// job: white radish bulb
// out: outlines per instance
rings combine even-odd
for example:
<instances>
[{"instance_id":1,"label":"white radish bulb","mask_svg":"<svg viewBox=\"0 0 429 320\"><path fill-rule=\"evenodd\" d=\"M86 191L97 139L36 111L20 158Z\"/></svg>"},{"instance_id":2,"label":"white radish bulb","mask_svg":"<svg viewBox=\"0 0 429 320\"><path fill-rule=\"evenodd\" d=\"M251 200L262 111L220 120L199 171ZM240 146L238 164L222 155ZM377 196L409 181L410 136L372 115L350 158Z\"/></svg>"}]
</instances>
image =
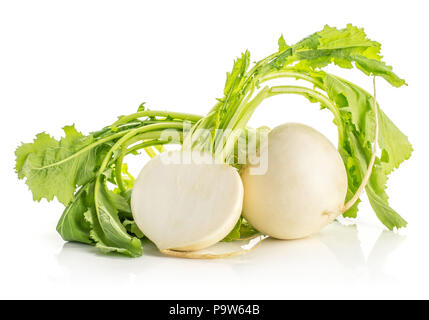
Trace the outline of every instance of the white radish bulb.
<instances>
[{"instance_id":1,"label":"white radish bulb","mask_svg":"<svg viewBox=\"0 0 429 320\"><path fill-rule=\"evenodd\" d=\"M273 129L268 136L268 146L260 150L260 158L268 157L268 168L266 173L262 175L251 175L251 165L244 167L241 173L244 189L243 215L254 227L263 233L278 239L293 239L302 238L317 232L334 220L341 212L347 192L347 176L342 159L336 149L327 138L312 128L298 123L287 123Z\"/></svg>"},{"instance_id":2,"label":"white radish bulb","mask_svg":"<svg viewBox=\"0 0 429 320\"><path fill-rule=\"evenodd\" d=\"M184 251L190 251L199 250L210 246L221 240L233 229L241 214L243 198L243 186L238 172L233 168L225 164L215 164L211 155L207 153L169 151L150 160L141 171L134 185L131 198L131 206L134 219L137 225L146 236L161 250L169 249Z\"/></svg>"}]
</instances>

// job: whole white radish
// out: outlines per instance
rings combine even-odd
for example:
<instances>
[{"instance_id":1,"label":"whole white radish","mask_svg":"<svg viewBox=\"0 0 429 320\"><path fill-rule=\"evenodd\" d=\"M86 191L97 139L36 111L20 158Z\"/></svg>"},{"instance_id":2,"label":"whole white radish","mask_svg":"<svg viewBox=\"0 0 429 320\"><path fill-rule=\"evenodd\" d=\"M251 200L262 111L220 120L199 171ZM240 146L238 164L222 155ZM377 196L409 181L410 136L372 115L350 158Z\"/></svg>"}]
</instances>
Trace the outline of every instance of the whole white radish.
<instances>
[{"instance_id":1,"label":"whole white radish","mask_svg":"<svg viewBox=\"0 0 429 320\"><path fill-rule=\"evenodd\" d=\"M216 164L211 154L187 151L170 151L161 154L150 160L141 171L134 185L131 198L131 206L134 219L137 225L146 236L161 250L193 251L203 249L220 241L233 229L241 214L243 198L243 186L238 172L232 167L225 164Z\"/></svg>"},{"instance_id":2,"label":"whole white radish","mask_svg":"<svg viewBox=\"0 0 429 320\"><path fill-rule=\"evenodd\" d=\"M243 215L254 227L263 233L278 239L293 239L302 238L318 231L331 222L340 214L343 207L347 191L347 176L342 159L336 149L329 140L320 133L309 126L295 123L287 123L273 129L268 136L268 146L260 150L260 157L268 157L268 165L267 172L262 175L254 175L250 174L252 166L250 165L244 167L241 173L244 189Z\"/></svg>"}]
</instances>

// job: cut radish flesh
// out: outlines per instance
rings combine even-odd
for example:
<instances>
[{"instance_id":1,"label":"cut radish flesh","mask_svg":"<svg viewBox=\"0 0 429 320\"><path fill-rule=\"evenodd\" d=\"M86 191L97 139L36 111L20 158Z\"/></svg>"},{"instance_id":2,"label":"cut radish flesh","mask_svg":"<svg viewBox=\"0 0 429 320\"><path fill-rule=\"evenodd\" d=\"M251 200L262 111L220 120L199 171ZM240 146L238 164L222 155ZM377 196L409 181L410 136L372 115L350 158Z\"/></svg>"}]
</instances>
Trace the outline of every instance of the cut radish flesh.
<instances>
[{"instance_id":1,"label":"cut radish flesh","mask_svg":"<svg viewBox=\"0 0 429 320\"><path fill-rule=\"evenodd\" d=\"M210 246L221 240L233 229L241 214L243 198L243 186L239 174L234 168L224 164L215 164L212 156L207 153L184 151L170 151L159 155L148 162L141 171L134 185L131 198L131 204L134 220L143 233L161 250L168 249L183 251L190 251L199 250Z\"/></svg>"}]
</instances>

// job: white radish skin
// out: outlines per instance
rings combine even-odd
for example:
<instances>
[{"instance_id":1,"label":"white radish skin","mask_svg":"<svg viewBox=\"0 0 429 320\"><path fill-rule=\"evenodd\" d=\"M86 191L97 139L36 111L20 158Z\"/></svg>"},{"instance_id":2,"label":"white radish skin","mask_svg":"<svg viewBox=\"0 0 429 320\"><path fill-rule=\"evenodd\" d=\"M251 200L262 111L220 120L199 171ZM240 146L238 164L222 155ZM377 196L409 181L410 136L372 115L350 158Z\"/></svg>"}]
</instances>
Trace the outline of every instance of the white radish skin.
<instances>
[{"instance_id":1,"label":"white radish skin","mask_svg":"<svg viewBox=\"0 0 429 320\"><path fill-rule=\"evenodd\" d=\"M137 225L146 236L161 250L193 251L203 249L220 241L233 229L241 214L243 198L243 186L238 172L233 168L225 164L215 164L211 154L185 151L168 151L150 160L141 171L135 182L131 198L131 206L134 219ZM168 163L172 159L192 159L191 163Z\"/></svg>"},{"instance_id":2,"label":"white radish skin","mask_svg":"<svg viewBox=\"0 0 429 320\"><path fill-rule=\"evenodd\" d=\"M342 159L336 149L327 138L312 128L298 123L287 123L273 129L268 136L268 147L261 150L261 157L268 156L268 169L264 175L250 175L251 166L244 167L241 173L244 189L243 215L256 229L269 236L280 239L295 239L302 238L317 232L334 220L340 214L343 207L347 191L347 176Z\"/></svg>"}]
</instances>

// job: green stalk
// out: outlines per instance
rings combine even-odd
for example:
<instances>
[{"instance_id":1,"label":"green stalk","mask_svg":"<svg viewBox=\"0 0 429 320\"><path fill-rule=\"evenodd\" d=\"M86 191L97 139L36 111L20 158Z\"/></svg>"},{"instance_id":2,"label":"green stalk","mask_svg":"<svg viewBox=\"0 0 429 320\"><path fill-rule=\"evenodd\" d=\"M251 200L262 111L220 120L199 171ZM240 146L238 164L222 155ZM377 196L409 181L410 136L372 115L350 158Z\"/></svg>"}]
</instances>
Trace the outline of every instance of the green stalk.
<instances>
[{"instance_id":1,"label":"green stalk","mask_svg":"<svg viewBox=\"0 0 429 320\"><path fill-rule=\"evenodd\" d=\"M144 148L144 149L147 154L150 158L154 158L156 155L155 151L153 150L151 146L147 147Z\"/></svg>"},{"instance_id":2,"label":"green stalk","mask_svg":"<svg viewBox=\"0 0 429 320\"><path fill-rule=\"evenodd\" d=\"M121 147L125 142L139 134L141 134L152 131L157 131L159 132L166 129L183 129L183 123L171 122L164 122L162 123L149 125L132 130L119 139L112 147L106 155L99 169L98 174L99 175L106 169L111 157L113 153ZM140 135L142 140L145 138L144 135ZM154 136L147 135L147 139Z\"/></svg>"},{"instance_id":3,"label":"green stalk","mask_svg":"<svg viewBox=\"0 0 429 320\"><path fill-rule=\"evenodd\" d=\"M310 96L328 108L332 112L334 116L334 120L338 128L339 141L343 141L344 137L344 130L341 119L339 111L335 105L330 101L328 97L314 90L305 87L295 86L275 86L270 89L269 97L274 96L280 94L296 94L306 96Z\"/></svg>"},{"instance_id":4,"label":"green stalk","mask_svg":"<svg viewBox=\"0 0 429 320\"><path fill-rule=\"evenodd\" d=\"M245 106L244 110L246 111L246 117L239 119L235 119L235 123L231 121L229 125L228 124L229 129L234 130L239 130L244 129L248 121L255 110L260 104L265 99L269 96L269 87L265 87ZM223 161L227 158L229 153L233 152L235 144L239 137L235 134L233 134L228 137L226 141L225 146L218 144L215 154L217 159Z\"/></svg>"},{"instance_id":5,"label":"green stalk","mask_svg":"<svg viewBox=\"0 0 429 320\"><path fill-rule=\"evenodd\" d=\"M309 82L320 89L324 89L323 83L308 75L304 73L295 71L277 71L279 72L274 72L260 78L259 80L259 84L272 80L286 77L304 80ZM248 101L253 94L255 88L252 88L248 95L244 98L242 102L234 113L234 116L228 122L227 130L232 128L236 122L237 118L242 118L242 110L247 108L246 103L247 105Z\"/></svg>"},{"instance_id":6,"label":"green stalk","mask_svg":"<svg viewBox=\"0 0 429 320\"><path fill-rule=\"evenodd\" d=\"M127 190L125 187L122 176L122 168L123 164L124 154L122 153L120 157L116 160L115 165L115 180L117 185L121 192L122 193L126 191Z\"/></svg>"},{"instance_id":7,"label":"green stalk","mask_svg":"<svg viewBox=\"0 0 429 320\"><path fill-rule=\"evenodd\" d=\"M314 90L305 87L295 86L276 86L272 87L265 87L246 105L245 105L241 111L241 116L234 117L235 122L231 122L228 126L234 130L239 130L245 128L250 118L258 106L267 98L282 94L296 94L305 96L309 96L316 100L329 109L333 113L338 129L339 141L342 142L344 138L344 128L343 128L339 112L335 105L329 100L329 98ZM217 155L219 151L219 156L216 158L223 160L233 151L235 144L238 138L237 135L231 135L227 140L225 146L218 146L216 150Z\"/></svg>"},{"instance_id":8,"label":"green stalk","mask_svg":"<svg viewBox=\"0 0 429 320\"><path fill-rule=\"evenodd\" d=\"M134 139L130 139L126 144L122 146L124 150L116 161L115 164L115 180L121 192L123 192L127 191L127 189L123 181L122 174L122 167L125 156L133 152L141 149L145 149L145 150L150 147L155 146L162 145L168 143L168 141L153 140L145 141L130 148L126 149L126 148L134 142L130 143L127 143ZM150 134L154 134L151 131ZM161 132L159 132L160 136Z\"/></svg>"},{"instance_id":9,"label":"green stalk","mask_svg":"<svg viewBox=\"0 0 429 320\"><path fill-rule=\"evenodd\" d=\"M124 157L129 154L135 151L142 149L146 150L151 147L166 144L170 141L162 141L158 140L162 134L163 130L157 130L155 131L145 132L134 136L126 141L122 146L122 148L126 149L116 161L115 164L115 179L119 188L121 192L125 192L126 190L122 177L122 166ZM142 140L150 140L148 141L144 141L141 143L130 148L127 148L131 145ZM181 141L183 136L181 132L179 132L180 137L181 135ZM171 121L168 128L171 129ZM179 128L183 128L183 125L178 127Z\"/></svg>"},{"instance_id":10,"label":"green stalk","mask_svg":"<svg viewBox=\"0 0 429 320\"><path fill-rule=\"evenodd\" d=\"M260 79L260 83L261 83L272 80L286 77L298 79L307 81L311 83L317 87L324 90L324 87L322 82L317 80L314 78L304 73L296 71L281 71L277 72L274 72L266 76L264 76Z\"/></svg>"},{"instance_id":11,"label":"green stalk","mask_svg":"<svg viewBox=\"0 0 429 320\"><path fill-rule=\"evenodd\" d=\"M192 114L166 111L156 111L148 110L146 111L142 111L125 116L120 117L116 122L112 124L112 127L116 127L127 122L138 118L145 117L164 117L168 118L169 117L173 119L187 120L192 122L196 122L202 118L201 116Z\"/></svg>"},{"instance_id":12,"label":"green stalk","mask_svg":"<svg viewBox=\"0 0 429 320\"><path fill-rule=\"evenodd\" d=\"M125 130L109 136L101 139L81 149L75 153L68 157L64 159L50 164L39 168L37 168L37 170L41 170L59 165L60 165L78 156L83 153L88 151L93 148L104 143L115 139L124 135L133 130L134 129L128 129L130 130Z\"/></svg>"},{"instance_id":13,"label":"green stalk","mask_svg":"<svg viewBox=\"0 0 429 320\"><path fill-rule=\"evenodd\" d=\"M143 142L134 146L131 147L126 150L126 155L127 155L134 152L144 148L148 146L161 146L169 143L168 141L152 140L151 141Z\"/></svg>"}]
</instances>

